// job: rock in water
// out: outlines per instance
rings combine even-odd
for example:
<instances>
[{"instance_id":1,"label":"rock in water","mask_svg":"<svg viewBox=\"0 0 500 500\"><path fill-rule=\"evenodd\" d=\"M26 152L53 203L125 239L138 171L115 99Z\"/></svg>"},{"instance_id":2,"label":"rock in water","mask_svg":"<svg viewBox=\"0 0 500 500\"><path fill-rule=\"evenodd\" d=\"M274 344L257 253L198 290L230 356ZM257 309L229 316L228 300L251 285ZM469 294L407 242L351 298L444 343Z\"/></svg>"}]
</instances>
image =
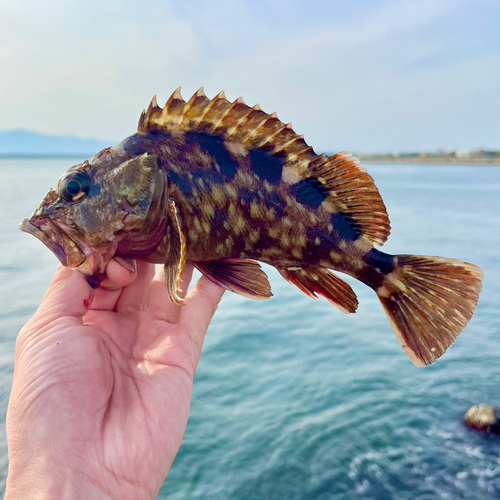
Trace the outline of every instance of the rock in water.
<instances>
[{"instance_id":1,"label":"rock in water","mask_svg":"<svg viewBox=\"0 0 500 500\"><path fill-rule=\"evenodd\" d=\"M470 408L465 415L464 419L467 426L473 430L484 431L489 433L500 434L500 409L496 407L483 404L475 405Z\"/></svg>"}]
</instances>

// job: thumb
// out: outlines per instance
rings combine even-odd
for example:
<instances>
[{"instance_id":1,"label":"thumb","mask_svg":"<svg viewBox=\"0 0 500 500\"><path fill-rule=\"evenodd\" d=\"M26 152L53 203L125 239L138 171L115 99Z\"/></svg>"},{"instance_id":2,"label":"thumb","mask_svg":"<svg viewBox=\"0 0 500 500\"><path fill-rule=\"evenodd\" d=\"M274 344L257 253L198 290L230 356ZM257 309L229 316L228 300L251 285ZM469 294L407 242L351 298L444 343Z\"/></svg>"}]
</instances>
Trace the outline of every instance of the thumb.
<instances>
[{"instance_id":1,"label":"thumb","mask_svg":"<svg viewBox=\"0 0 500 500\"><path fill-rule=\"evenodd\" d=\"M83 316L87 313L94 297L94 290L87 282L82 274L71 269L59 266L55 273L47 291L33 319L37 321L38 326L43 326L61 317L74 317L76 325L81 325Z\"/></svg>"},{"instance_id":2,"label":"thumb","mask_svg":"<svg viewBox=\"0 0 500 500\"><path fill-rule=\"evenodd\" d=\"M83 318L90 306L95 292L86 281L83 275L70 269L59 266L39 307L32 318L25 325L19 333L16 344L16 363L23 352L30 352L32 346L42 341L55 331L59 331L61 327L77 327L83 324Z\"/></svg>"}]
</instances>

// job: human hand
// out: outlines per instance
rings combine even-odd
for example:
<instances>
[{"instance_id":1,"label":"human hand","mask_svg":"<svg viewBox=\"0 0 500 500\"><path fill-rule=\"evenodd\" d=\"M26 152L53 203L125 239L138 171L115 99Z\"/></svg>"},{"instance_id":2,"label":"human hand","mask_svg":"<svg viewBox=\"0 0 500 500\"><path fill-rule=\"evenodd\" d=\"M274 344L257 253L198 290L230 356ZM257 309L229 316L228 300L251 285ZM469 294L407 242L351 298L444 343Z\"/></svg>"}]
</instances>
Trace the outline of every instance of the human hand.
<instances>
[{"instance_id":1,"label":"human hand","mask_svg":"<svg viewBox=\"0 0 500 500\"><path fill-rule=\"evenodd\" d=\"M193 380L206 331L223 293L222 289L203 276L186 296L193 270L188 264L183 273L180 296L186 297L185 305L180 307L170 304L166 296L163 271L154 274L153 264L112 259L107 269L108 279L94 292L81 274L59 267L37 312L21 331L17 339L13 385L7 415L7 435L9 451L9 470L5 500L56 499L155 499L163 483L181 443L188 420Z\"/></svg>"}]
</instances>

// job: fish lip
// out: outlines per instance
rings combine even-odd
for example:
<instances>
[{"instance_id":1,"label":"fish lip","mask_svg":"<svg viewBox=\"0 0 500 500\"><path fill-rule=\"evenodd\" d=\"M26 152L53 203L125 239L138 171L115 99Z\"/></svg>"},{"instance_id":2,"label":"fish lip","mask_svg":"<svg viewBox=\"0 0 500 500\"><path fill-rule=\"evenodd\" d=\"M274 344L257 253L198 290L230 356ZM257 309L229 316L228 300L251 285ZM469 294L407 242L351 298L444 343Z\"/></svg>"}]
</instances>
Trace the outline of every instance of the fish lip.
<instances>
[{"instance_id":1,"label":"fish lip","mask_svg":"<svg viewBox=\"0 0 500 500\"><path fill-rule=\"evenodd\" d=\"M86 256L69 236L63 234L54 227L54 224L51 224L49 218L40 225L43 229L28 219L24 219L20 224L20 230L27 233L31 234L44 243L56 256L63 266L68 267L77 267L86 261ZM68 258L68 249L70 252L70 258Z\"/></svg>"},{"instance_id":2,"label":"fish lip","mask_svg":"<svg viewBox=\"0 0 500 500\"><path fill-rule=\"evenodd\" d=\"M20 224L20 230L27 233L31 234L37 238L45 244L56 256L59 260L63 266L67 266L67 262L68 263L66 254L63 248L53 240L44 232L40 229L32 224L28 219L24 219Z\"/></svg>"}]
</instances>

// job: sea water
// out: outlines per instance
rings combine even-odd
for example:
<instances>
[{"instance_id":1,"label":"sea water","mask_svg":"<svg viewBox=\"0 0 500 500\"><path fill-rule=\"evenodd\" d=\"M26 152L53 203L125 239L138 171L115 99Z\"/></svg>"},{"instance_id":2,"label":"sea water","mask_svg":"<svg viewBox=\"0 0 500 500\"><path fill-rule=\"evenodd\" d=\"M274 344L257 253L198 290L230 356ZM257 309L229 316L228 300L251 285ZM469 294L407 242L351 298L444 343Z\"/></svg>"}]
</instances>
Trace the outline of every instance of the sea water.
<instances>
[{"instance_id":1,"label":"sea water","mask_svg":"<svg viewBox=\"0 0 500 500\"><path fill-rule=\"evenodd\" d=\"M500 168L485 166L367 165L386 203L393 231L383 250L388 252L455 257L481 266L485 273L484 287L475 317L452 348L435 365L418 370L403 352L372 290L346 276L361 302L357 314L345 316L323 299L316 303L283 280L273 268L265 266L275 293L271 301L252 301L227 292L208 332L195 380L191 412L184 441L158 498L164 499L243 500L346 499L409 500L460 499L491 500L500 498L500 437L481 435L465 428L461 419L470 406L477 403L500 404ZM71 159L1 159L0 164L0 438L0 494L3 490L8 466L5 433L5 414L13 372L14 346L17 333L36 308L58 261L38 240L17 230L19 222L30 214L65 169L78 161Z\"/></svg>"}]
</instances>

